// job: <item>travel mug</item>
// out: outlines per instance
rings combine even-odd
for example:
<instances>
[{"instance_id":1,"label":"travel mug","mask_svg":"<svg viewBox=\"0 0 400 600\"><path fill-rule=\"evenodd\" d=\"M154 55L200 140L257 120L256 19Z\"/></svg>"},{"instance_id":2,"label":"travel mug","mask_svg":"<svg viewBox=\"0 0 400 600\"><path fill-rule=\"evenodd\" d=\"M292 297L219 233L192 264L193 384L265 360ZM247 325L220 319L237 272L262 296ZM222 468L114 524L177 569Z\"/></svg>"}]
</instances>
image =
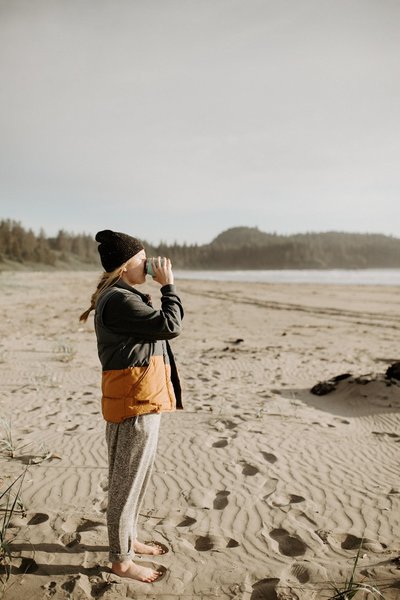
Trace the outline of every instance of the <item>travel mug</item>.
<instances>
[{"instance_id":1,"label":"travel mug","mask_svg":"<svg viewBox=\"0 0 400 600\"><path fill-rule=\"evenodd\" d=\"M151 276L154 277L155 273L153 272L152 263L152 258L148 258L146 262L146 273ZM165 258L161 258L161 265L163 265L165 260ZM157 260L157 258L154 258L154 260Z\"/></svg>"}]
</instances>

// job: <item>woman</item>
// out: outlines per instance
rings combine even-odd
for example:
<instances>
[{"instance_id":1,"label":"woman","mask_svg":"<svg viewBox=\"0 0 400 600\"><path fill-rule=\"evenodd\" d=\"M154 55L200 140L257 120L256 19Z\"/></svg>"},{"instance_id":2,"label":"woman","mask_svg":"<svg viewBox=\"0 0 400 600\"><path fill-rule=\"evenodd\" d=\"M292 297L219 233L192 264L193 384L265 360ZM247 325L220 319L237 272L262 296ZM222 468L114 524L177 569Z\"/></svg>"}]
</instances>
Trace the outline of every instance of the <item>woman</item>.
<instances>
[{"instance_id":1,"label":"woman","mask_svg":"<svg viewBox=\"0 0 400 600\"><path fill-rule=\"evenodd\" d=\"M132 286L144 283L146 276L146 254L140 240L123 233L105 230L96 234L100 258L105 271L92 297L90 308L81 315L80 320L84 322L95 308L95 326L99 358L102 365L102 413L106 423L106 437L108 449L109 478L107 522L112 570L117 575L151 583L161 576L161 571L140 566L132 561L135 554L159 555L167 551L164 546L156 543L144 544L137 540L137 523L139 510L150 476L157 445L161 413L182 408L180 383L174 359L168 340L180 335L183 308L175 289L170 259L151 259L153 279L161 285L161 310L154 310L149 297Z\"/></svg>"}]
</instances>

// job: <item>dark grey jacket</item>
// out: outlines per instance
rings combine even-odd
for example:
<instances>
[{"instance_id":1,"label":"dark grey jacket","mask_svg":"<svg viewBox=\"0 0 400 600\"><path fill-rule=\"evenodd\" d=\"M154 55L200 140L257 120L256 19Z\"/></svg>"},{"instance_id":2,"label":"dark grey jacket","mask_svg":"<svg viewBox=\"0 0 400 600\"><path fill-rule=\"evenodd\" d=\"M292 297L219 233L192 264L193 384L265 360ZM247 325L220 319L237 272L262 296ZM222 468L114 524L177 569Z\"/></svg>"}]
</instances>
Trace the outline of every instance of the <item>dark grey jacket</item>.
<instances>
[{"instance_id":1,"label":"dark grey jacket","mask_svg":"<svg viewBox=\"0 0 400 600\"><path fill-rule=\"evenodd\" d=\"M175 360L168 340L175 338L180 334L184 311L174 285L166 285L161 288L161 310L154 309L148 296L140 292L122 281L120 281L100 295L96 305L95 322L99 358L103 369L102 385L103 393L102 403L103 415L107 421L118 422L138 414L169 411L182 408L181 388Z\"/></svg>"}]
</instances>

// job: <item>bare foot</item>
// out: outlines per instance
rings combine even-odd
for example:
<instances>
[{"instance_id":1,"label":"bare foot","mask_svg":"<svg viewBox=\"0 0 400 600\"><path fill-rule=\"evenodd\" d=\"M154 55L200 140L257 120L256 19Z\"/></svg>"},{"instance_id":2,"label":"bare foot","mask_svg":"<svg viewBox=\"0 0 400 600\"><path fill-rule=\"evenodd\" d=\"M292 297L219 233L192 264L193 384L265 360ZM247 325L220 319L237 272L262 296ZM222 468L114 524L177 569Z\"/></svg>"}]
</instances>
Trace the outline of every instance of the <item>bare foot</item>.
<instances>
[{"instance_id":1,"label":"bare foot","mask_svg":"<svg viewBox=\"0 0 400 600\"><path fill-rule=\"evenodd\" d=\"M137 540L135 540L132 545L133 551L138 554L157 555L161 555L166 553L166 549L161 545L156 543L148 544L142 543Z\"/></svg>"},{"instance_id":2,"label":"bare foot","mask_svg":"<svg viewBox=\"0 0 400 600\"><path fill-rule=\"evenodd\" d=\"M157 580L162 575L162 571L157 571L153 569L137 565L132 561L125 561L123 562L118 562L112 563L111 569L113 573L121 577L125 577L135 579L141 581L150 583Z\"/></svg>"}]
</instances>

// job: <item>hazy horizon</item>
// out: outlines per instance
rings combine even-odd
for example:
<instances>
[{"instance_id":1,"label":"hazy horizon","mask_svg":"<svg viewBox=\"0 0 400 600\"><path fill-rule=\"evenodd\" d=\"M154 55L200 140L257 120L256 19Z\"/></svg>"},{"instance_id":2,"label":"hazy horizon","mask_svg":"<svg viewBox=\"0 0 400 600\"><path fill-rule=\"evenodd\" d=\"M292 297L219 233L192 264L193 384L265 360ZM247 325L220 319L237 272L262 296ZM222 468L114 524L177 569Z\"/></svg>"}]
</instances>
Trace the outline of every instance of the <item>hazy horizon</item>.
<instances>
[{"instance_id":1,"label":"hazy horizon","mask_svg":"<svg viewBox=\"0 0 400 600\"><path fill-rule=\"evenodd\" d=\"M223 229L219 231L211 238L202 242L194 239L189 242L174 240L167 241L162 239L157 240L140 237L143 241L153 246L157 246L166 242L167 245L176 243L180 245L185 243L201 245L210 243L220 234L230 229L237 227L245 227L256 228L263 233L264 233L287 237L299 235L333 233L344 233L350 235L383 235L400 240L400 235L398 236L375 231L349 231L331 230L333 229L322 231L317 230L299 231L295 231L291 233L282 233L275 231L267 231L262 229L256 225L250 226L238 225ZM67 234L74 236L75 235L91 235L94 237L96 232L94 233L82 230L70 230L60 227L54 229L54 231L48 232L43 226L36 229L19 220L17 222L26 230L32 230L36 236L42 231L44 232L46 238L51 238L56 237L58 233L62 230ZM7 220L7 217L0 217L0 220ZM125 227L124 232L127 231Z\"/></svg>"},{"instance_id":2,"label":"hazy horizon","mask_svg":"<svg viewBox=\"0 0 400 600\"><path fill-rule=\"evenodd\" d=\"M1 91L0 186L1 218L13 219L37 232L42 226L48 236L60 230L94 235L100 228L124 231L153 243L208 243L221 232L233 226L249 226L284 235L327 230L400 236L400 61L400 3L393 0L215 0L155 0L148 2L97 0L76 3L65 0L0 0L0 61Z\"/></svg>"}]
</instances>

